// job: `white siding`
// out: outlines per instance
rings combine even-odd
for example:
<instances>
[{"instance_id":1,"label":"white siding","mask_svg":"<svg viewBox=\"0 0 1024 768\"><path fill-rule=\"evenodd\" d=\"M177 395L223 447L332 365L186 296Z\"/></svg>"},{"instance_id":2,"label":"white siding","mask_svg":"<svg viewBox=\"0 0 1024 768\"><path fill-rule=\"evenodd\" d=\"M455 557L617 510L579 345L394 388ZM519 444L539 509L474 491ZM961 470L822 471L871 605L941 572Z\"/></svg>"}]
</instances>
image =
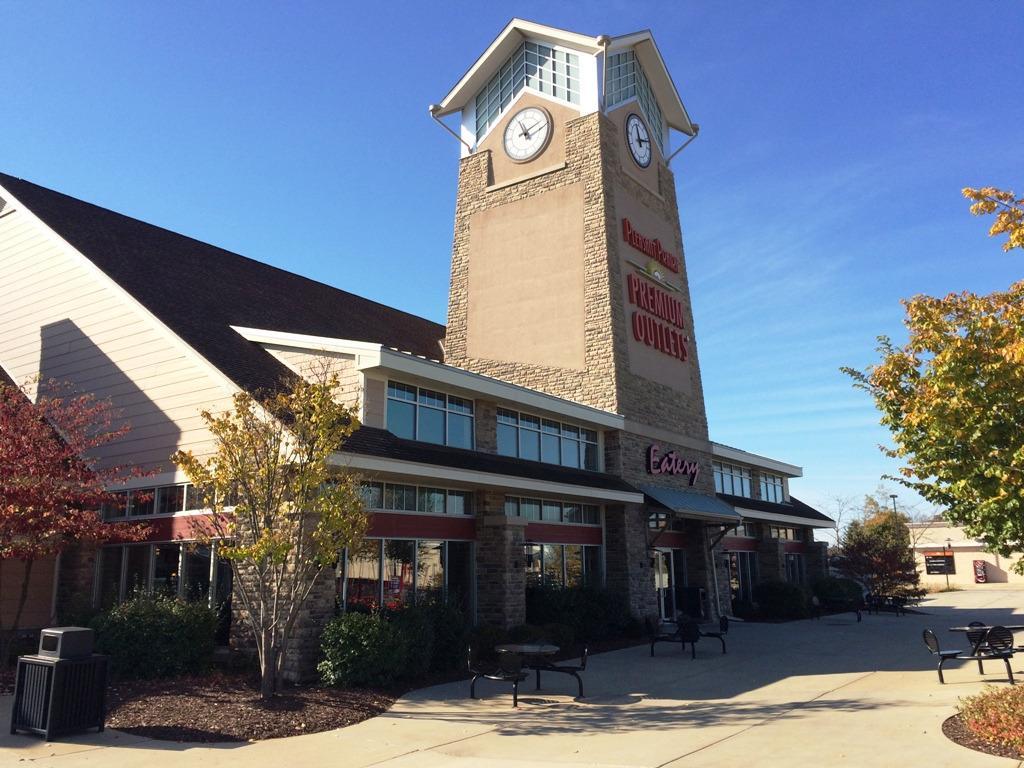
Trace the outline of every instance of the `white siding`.
<instances>
[{"instance_id":1,"label":"white siding","mask_svg":"<svg viewBox=\"0 0 1024 768\"><path fill-rule=\"evenodd\" d=\"M0 218L0 364L19 383L37 375L71 383L75 389L110 398L133 429L124 439L103 449L103 458L113 463L132 463L173 471L167 457L179 448L206 454L212 447L212 439L199 414L204 409L219 411L229 408L232 387L183 343L23 209L20 203L3 194L10 201L6 210L15 212Z\"/></svg>"},{"instance_id":2,"label":"white siding","mask_svg":"<svg viewBox=\"0 0 1024 768\"><path fill-rule=\"evenodd\" d=\"M357 367L354 355L317 350L305 350L268 344L264 344L263 348L294 372L308 379L314 379L323 374L336 375L340 383L336 392L338 401L350 408L358 408L361 399L362 377Z\"/></svg>"}]
</instances>

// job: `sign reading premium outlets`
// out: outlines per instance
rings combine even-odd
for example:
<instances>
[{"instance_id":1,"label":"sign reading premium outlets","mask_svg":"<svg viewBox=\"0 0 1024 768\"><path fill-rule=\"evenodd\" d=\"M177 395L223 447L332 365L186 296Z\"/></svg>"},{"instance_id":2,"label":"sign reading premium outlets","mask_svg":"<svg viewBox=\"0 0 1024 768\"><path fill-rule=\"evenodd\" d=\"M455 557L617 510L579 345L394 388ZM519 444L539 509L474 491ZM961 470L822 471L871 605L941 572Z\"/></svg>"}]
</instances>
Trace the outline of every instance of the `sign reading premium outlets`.
<instances>
[{"instance_id":1,"label":"sign reading premium outlets","mask_svg":"<svg viewBox=\"0 0 1024 768\"><path fill-rule=\"evenodd\" d=\"M656 475L660 474L679 475L687 475L689 479L689 485L693 486L700 472L700 466L698 462L681 457L674 450L661 454L661 446L652 443L647 450L647 470L649 474Z\"/></svg>"},{"instance_id":2,"label":"sign reading premium outlets","mask_svg":"<svg viewBox=\"0 0 1024 768\"><path fill-rule=\"evenodd\" d=\"M631 329L635 340L681 361L687 361L689 337L685 333L683 303L655 283L666 285L653 266L649 266L643 276L633 273L627 275L628 302L638 308L631 313ZM628 218L622 218L622 234L626 243L673 272L679 273L681 265L680 258L665 250L659 239L646 237L634 229Z\"/></svg>"}]
</instances>

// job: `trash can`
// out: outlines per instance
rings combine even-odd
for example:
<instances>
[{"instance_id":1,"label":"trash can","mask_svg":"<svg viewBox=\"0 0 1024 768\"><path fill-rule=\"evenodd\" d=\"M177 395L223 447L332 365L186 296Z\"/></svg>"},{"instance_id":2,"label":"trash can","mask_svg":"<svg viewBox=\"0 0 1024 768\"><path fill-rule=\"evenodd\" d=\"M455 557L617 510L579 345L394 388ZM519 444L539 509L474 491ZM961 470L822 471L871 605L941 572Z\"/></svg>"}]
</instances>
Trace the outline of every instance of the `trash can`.
<instances>
[{"instance_id":1,"label":"trash can","mask_svg":"<svg viewBox=\"0 0 1024 768\"><path fill-rule=\"evenodd\" d=\"M38 654L19 657L17 662L14 700L11 719L11 734L22 731L40 734L50 741L59 736L94 728L104 729L108 657L93 653L93 630L77 627L56 627L42 630Z\"/></svg>"}]
</instances>

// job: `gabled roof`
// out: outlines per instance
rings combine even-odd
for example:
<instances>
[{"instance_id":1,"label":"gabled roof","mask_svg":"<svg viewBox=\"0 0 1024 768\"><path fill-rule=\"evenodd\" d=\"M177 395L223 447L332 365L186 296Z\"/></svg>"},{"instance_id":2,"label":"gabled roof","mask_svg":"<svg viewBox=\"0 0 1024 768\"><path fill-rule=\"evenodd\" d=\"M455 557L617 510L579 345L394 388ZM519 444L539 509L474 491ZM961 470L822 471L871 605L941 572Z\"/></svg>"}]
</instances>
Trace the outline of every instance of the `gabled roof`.
<instances>
[{"instance_id":1,"label":"gabled roof","mask_svg":"<svg viewBox=\"0 0 1024 768\"><path fill-rule=\"evenodd\" d=\"M291 375L287 368L256 344L244 339L230 326L247 326L375 342L435 359L443 359L444 326L318 282L16 178L0 173L0 186L97 267L239 387L254 393L274 392Z\"/></svg>"},{"instance_id":2,"label":"gabled roof","mask_svg":"<svg viewBox=\"0 0 1024 768\"><path fill-rule=\"evenodd\" d=\"M697 128L691 121L650 31L644 30L616 37L584 35L517 18L513 18L444 97L434 112L435 116L439 117L461 111L490 79L498 66L505 62L525 39L529 39L553 45L560 45L592 55L601 52L606 44L612 53L633 47L649 81L667 124L672 128L693 136Z\"/></svg>"}]
</instances>

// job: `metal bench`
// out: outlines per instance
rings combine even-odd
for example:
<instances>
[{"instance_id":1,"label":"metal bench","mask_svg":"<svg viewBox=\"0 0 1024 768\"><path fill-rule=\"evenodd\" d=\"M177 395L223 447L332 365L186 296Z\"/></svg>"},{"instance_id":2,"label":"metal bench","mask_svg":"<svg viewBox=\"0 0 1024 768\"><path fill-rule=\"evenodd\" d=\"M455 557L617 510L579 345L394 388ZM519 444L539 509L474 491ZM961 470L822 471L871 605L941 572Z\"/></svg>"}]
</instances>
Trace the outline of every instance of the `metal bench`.
<instances>
[{"instance_id":1,"label":"metal bench","mask_svg":"<svg viewBox=\"0 0 1024 768\"><path fill-rule=\"evenodd\" d=\"M523 661L521 655L505 651L499 651L496 662L490 663L480 659L476 654L473 647L469 646L467 650L467 664L468 670L473 676L471 681L470 694L471 698L476 699L475 688L478 679L482 678L502 682L511 683L513 687L513 707L518 707L518 685L528 677L529 673L523 670Z\"/></svg>"},{"instance_id":2,"label":"metal bench","mask_svg":"<svg viewBox=\"0 0 1024 768\"><path fill-rule=\"evenodd\" d=\"M721 616L719 619L719 631L708 631L700 630L700 636L705 637L716 638L721 642L722 652L724 655L726 651L725 635L727 635L729 630L729 620L727 616Z\"/></svg>"},{"instance_id":3,"label":"metal bench","mask_svg":"<svg viewBox=\"0 0 1024 768\"><path fill-rule=\"evenodd\" d=\"M943 667L947 660L977 660L979 667L979 673L984 674L983 664L984 660L1003 660L1011 686L1015 683L1010 662L1013 655L1013 636L1009 629L1001 626L994 626L990 628L981 628L967 632L968 639L971 644L971 651L966 653L961 650L941 649L935 633L929 629L923 630L923 640L929 651L938 658L938 675L940 683L944 684Z\"/></svg>"},{"instance_id":4,"label":"metal bench","mask_svg":"<svg viewBox=\"0 0 1024 768\"><path fill-rule=\"evenodd\" d=\"M540 658L533 661L529 664L530 669L536 670L536 689L540 691L541 672L555 672L573 676L578 684L578 698L584 698L583 682L580 673L586 671L589 648L584 644L580 658L579 664L558 663L550 662Z\"/></svg>"},{"instance_id":5,"label":"metal bench","mask_svg":"<svg viewBox=\"0 0 1024 768\"><path fill-rule=\"evenodd\" d=\"M654 656L655 645L659 642L665 642L680 643L684 653L687 644L691 644L691 657L695 659L695 645L702 635L698 624L691 620L660 623L652 617L647 617L645 621L650 641L650 655ZM669 631L665 624L673 625L676 629Z\"/></svg>"}]
</instances>

